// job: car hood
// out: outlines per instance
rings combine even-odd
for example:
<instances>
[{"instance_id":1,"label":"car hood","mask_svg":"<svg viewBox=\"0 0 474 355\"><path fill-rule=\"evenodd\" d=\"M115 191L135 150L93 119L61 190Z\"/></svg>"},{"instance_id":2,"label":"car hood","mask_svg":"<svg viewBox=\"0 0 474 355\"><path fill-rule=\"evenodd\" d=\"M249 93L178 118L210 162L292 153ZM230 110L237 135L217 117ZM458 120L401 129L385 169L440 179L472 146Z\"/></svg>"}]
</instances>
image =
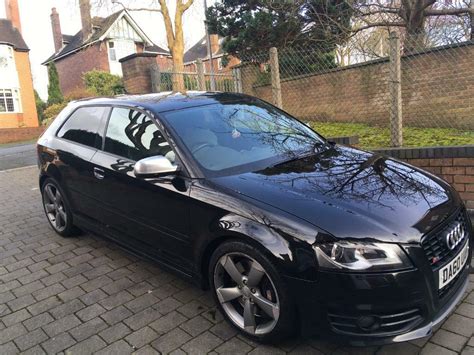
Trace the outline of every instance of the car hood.
<instances>
[{"instance_id":1,"label":"car hood","mask_svg":"<svg viewBox=\"0 0 474 355\"><path fill-rule=\"evenodd\" d=\"M455 211L460 202L457 196L449 185L430 174L411 166L384 156L347 147L336 146L321 153L250 173L214 178L213 182L225 188L230 189L248 199L253 199L275 207L313 224L338 238L347 238L368 239L391 242L418 243L423 235Z\"/></svg>"}]
</instances>

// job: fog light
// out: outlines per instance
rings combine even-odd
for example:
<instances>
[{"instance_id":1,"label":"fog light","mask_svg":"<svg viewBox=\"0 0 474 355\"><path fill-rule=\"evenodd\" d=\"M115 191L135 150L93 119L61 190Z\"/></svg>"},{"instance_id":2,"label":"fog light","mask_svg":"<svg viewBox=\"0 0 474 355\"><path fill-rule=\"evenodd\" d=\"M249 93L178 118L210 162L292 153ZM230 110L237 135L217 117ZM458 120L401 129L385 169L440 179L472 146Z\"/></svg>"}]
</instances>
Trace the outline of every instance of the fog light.
<instances>
[{"instance_id":1,"label":"fog light","mask_svg":"<svg viewBox=\"0 0 474 355\"><path fill-rule=\"evenodd\" d=\"M379 317L371 316L362 316L358 318L357 323L358 327L363 330L366 331L372 331L377 330L380 326L380 322L378 318Z\"/></svg>"}]
</instances>

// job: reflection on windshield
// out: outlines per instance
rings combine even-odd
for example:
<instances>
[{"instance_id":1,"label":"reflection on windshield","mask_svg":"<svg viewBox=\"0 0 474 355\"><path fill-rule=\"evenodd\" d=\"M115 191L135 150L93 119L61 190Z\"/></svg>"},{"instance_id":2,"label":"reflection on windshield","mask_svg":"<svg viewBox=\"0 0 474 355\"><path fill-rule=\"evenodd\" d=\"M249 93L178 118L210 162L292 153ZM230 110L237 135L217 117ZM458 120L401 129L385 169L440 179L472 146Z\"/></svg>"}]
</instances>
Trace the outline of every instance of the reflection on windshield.
<instances>
[{"instance_id":1,"label":"reflection on windshield","mask_svg":"<svg viewBox=\"0 0 474 355\"><path fill-rule=\"evenodd\" d=\"M164 115L195 159L207 174L214 176L223 175L236 172L244 172L259 169L298 157L305 153L314 152L315 146L321 145L323 141L317 134L308 127L293 118L270 106L263 103L251 104L223 103L197 107L170 112Z\"/></svg>"}]
</instances>

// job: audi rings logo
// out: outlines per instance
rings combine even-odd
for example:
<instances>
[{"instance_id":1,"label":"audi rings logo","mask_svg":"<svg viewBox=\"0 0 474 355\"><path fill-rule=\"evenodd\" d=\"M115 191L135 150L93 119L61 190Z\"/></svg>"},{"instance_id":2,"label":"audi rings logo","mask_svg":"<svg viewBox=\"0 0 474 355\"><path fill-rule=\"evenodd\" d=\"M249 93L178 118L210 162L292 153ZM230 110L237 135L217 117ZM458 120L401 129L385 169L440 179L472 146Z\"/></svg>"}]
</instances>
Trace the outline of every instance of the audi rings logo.
<instances>
[{"instance_id":1,"label":"audi rings logo","mask_svg":"<svg viewBox=\"0 0 474 355\"><path fill-rule=\"evenodd\" d=\"M465 231L463 226L460 222L456 222L456 223L452 229L447 233L445 239L447 247L451 250L452 250L457 247L456 246L460 244L464 238L465 234Z\"/></svg>"}]
</instances>

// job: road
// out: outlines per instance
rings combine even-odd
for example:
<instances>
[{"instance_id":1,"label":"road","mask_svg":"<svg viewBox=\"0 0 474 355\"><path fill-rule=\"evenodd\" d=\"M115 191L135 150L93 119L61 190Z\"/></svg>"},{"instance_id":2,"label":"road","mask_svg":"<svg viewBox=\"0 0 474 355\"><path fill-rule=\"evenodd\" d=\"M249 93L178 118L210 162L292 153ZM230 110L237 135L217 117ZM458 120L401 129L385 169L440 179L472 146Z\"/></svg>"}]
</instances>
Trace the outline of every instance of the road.
<instances>
[{"instance_id":1,"label":"road","mask_svg":"<svg viewBox=\"0 0 474 355\"><path fill-rule=\"evenodd\" d=\"M36 155L36 151L35 144L19 144L19 145L0 147L0 171L5 170L22 167L29 166L37 164Z\"/></svg>"}]
</instances>

